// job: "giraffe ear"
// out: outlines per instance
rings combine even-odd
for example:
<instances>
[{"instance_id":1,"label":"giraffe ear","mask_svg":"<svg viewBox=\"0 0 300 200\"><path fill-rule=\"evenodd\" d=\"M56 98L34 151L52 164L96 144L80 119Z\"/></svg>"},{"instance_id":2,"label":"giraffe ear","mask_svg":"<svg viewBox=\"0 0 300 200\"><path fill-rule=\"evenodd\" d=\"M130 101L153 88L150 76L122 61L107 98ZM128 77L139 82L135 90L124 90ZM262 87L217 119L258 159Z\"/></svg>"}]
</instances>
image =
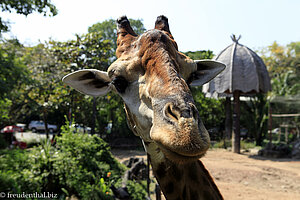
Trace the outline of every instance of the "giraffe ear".
<instances>
[{"instance_id":1,"label":"giraffe ear","mask_svg":"<svg viewBox=\"0 0 300 200\"><path fill-rule=\"evenodd\" d=\"M197 60L193 61L197 64L197 71L193 72L190 77L188 82L189 82L191 86L200 86L210 81L225 69L226 65L220 62L211 60Z\"/></svg>"},{"instance_id":2,"label":"giraffe ear","mask_svg":"<svg viewBox=\"0 0 300 200\"><path fill-rule=\"evenodd\" d=\"M86 69L82 70L76 71L67 75L63 77L62 81L71 87L84 94L92 96L102 96L108 93L111 89L110 84L111 80L108 76L107 72L100 71L95 69Z\"/></svg>"}]
</instances>

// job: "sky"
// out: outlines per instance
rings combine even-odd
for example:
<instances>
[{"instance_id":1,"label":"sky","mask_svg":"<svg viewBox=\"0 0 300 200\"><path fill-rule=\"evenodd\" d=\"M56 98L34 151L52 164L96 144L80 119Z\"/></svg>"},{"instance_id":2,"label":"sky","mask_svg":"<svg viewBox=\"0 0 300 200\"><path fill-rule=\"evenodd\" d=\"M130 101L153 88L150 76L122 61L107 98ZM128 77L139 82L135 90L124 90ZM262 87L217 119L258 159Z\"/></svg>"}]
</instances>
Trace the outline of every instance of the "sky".
<instances>
[{"instance_id":1,"label":"sky","mask_svg":"<svg viewBox=\"0 0 300 200\"><path fill-rule=\"evenodd\" d=\"M216 54L232 43L230 36L233 34L242 36L238 43L245 45L254 50L258 50L262 48L270 45L275 41L281 45L285 45L291 42L300 41L300 0L146 0L75 0L52 0L51 2L58 8L58 15L54 17L45 17L41 14L36 13L26 16L2 12L0 15L3 19L11 22L11 32L4 35L6 38L15 37L28 46L36 45L39 41L43 42L52 39L59 41L64 41L75 39L75 34L82 34L87 33L89 27L96 23L109 19L116 19L124 14L129 18L138 19L142 19L146 30L153 29L156 17L163 14L168 17L171 32L177 43L180 51L212 50Z\"/></svg>"}]
</instances>

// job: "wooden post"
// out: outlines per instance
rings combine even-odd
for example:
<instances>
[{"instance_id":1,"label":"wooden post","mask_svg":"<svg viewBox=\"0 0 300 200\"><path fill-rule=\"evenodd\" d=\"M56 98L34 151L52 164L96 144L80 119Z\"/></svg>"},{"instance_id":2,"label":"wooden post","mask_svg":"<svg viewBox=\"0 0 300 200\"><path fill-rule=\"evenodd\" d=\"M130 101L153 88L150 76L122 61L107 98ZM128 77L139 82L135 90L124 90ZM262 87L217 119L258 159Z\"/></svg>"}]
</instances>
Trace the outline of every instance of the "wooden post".
<instances>
[{"instance_id":1,"label":"wooden post","mask_svg":"<svg viewBox=\"0 0 300 200\"><path fill-rule=\"evenodd\" d=\"M232 141L232 152L236 153L240 153L240 103L239 96L240 98L240 93L239 91L235 91L233 94L234 98L234 102L233 117L233 124Z\"/></svg>"},{"instance_id":2,"label":"wooden post","mask_svg":"<svg viewBox=\"0 0 300 200\"><path fill-rule=\"evenodd\" d=\"M286 125L285 128L285 143L288 144L288 125Z\"/></svg>"},{"instance_id":3,"label":"wooden post","mask_svg":"<svg viewBox=\"0 0 300 200\"><path fill-rule=\"evenodd\" d=\"M281 124L279 127L278 140L279 143L281 140Z\"/></svg>"},{"instance_id":4,"label":"wooden post","mask_svg":"<svg viewBox=\"0 0 300 200\"><path fill-rule=\"evenodd\" d=\"M225 130L226 134L225 138L230 139L230 137L232 134L232 116L231 101L230 97L226 97L225 106L225 111L226 113L225 118L226 116L225 123Z\"/></svg>"},{"instance_id":5,"label":"wooden post","mask_svg":"<svg viewBox=\"0 0 300 200\"><path fill-rule=\"evenodd\" d=\"M272 149L272 113L271 102L269 105L269 148Z\"/></svg>"},{"instance_id":6,"label":"wooden post","mask_svg":"<svg viewBox=\"0 0 300 200\"><path fill-rule=\"evenodd\" d=\"M93 110L92 108L93 112L92 126L91 129L91 135L94 135L95 134L95 130L96 118L96 111L97 113L96 106L96 97L93 97Z\"/></svg>"}]
</instances>

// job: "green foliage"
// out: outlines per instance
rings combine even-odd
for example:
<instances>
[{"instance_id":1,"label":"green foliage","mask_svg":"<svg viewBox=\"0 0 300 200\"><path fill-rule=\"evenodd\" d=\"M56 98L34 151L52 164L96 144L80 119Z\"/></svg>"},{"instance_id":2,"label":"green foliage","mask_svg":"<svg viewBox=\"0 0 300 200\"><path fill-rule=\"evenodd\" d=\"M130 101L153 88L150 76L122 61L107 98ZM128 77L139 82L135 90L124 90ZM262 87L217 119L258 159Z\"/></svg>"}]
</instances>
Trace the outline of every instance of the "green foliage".
<instances>
[{"instance_id":1,"label":"green foliage","mask_svg":"<svg viewBox=\"0 0 300 200\"><path fill-rule=\"evenodd\" d=\"M228 139L224 140L221 140L217 142L213 143L212 142L211 148L225 148L226 147L227 148L232 146L232 144L231 140L226 140ZM224 144L225 142L225 146Z\"/></svg>"},{"instance_id":2,"label":"green foliage","mask_svg":"<svg viewBox=\"0 0 300 200\"><path fill-rule=\"evenodd\" d=\"M274 43L261 51L262 57L266 65L272 80L272 96L278 95L282 96L289 95L295 95L300 93L300 82L299 78L300 74L300 42L292 42L286 46L282 46L275 42Z\"/></svg>"},{"instance_id":3,"label":"green foliage","mask_svg":"<svg viewBox=\"0 0 300 200\"><path fill-rule=\"evenodd\" d=\"M118 182L125 169L110 153L108 145L99 137L80 133L74 133L74 130L67 125L62 127L62 136L57 138L56 146L52 146L47 139L42 145L33 148L27 151L17 150L2 150L0 156L0 171L1 191L12 192L45 192L49 191L57 194L61 197L70 196L74 195L81 199L112 199L112 193L109 187L112 182ZM107 175L109 171L111 175L108 177Z\"/></svg>"},{"instance_id":4,"label":"green foliage","mask_svg":"<svg viewBox=\"0 0 300 200\"><path fill-rule=\"evenodd\" d=\"M8 124L8 123L10 119L10 115L9 115L10 113L9 112L12 105L12 101L6 98L4 99L0 99L0 126L4 126L4 124Z\"/></svg>"},{"instance_id":5,"label":"green foliage","mask_svg":"<svg viewBox=\"0 0 300 200\"><path fill-rule=\"evenodd\" d=\"M138 183L134 181L131 181L129 180L126 185L128 189L128 191L132 200L137 200L146 199L147 195L146 189L147 187L147 182L145 181L140 182L142 183Z\"/></svg>"},{"instance_id":6,"label":"green foliage","mask_svg":"<svg viewBox=\"0 0 300 200\"><path fill-rule=\"evenodd\" d=\"M117 35L116 24L116 20L112 19L108 19L110 20L106 20L100 23L97 23L88 28L88 32L90 33L97 32L103 34L103 39L105 40L109 40L112 44L113 47L111 51L111 56L114 57L114 53L117 47ZM141 19L136 19L138 20L133 19L129 19L132 28L135 32L135 33L139 35L143 33L147 29L145 29Z\"/></svg>"},{"instance_id":7,"label":"green foliage","mask_svg":"<svg viewBox=\"0 0 300 200\"><path fill-rule=\"evenodd\" d=\"M29 155L26 151L18 150L20 149L17 149L13 150L1 150L0 153L0 182L1 182L0 186L0 190L4 192L12 192L16 193L21 191L21 188L25 188L24 191L26 191L27 187L27 182L25 181L26 175L26 173L23 174L23 170L27 168L30 169L30 166L28 161L30 158L29 159ZM36 187L36 182L33 178L30 185L34 187ZM27 192L32 191L31 189Z\"/></svg>"},{"instance_id":8,"label":"green foliage","mask_svg":"<svg viewBox=\"0 0 300 200\"><path fill-rule=\"evenodd\" d=\"M213 51L208 50L206 51L207 50L204 50L200 51L193 51L195 52L191 51L185 52L183 53L188 56L192 59L194 60L207 59L212 59L213 57Z\"/></svg>"},{"instance_id":9,"label":"green foliage","mask_svg":"<svg viewBox=\"0 0 300 200\"><path fill-rule=\"evenodd\" d=\"M272 94L273 96L277 95L282 96L295 95L300 93L300 81L298 81L299 77L294 71L290 70L283 73L278 74L271 80L272 88Z\"/></svg>"},{"instance_id":10,"label":"green foliage","mask_svg":"<svg viewBox=\"0 0 300 200\"><path fill-rule=\"evenodd\" d=\"M204 124L207 129L223 126L224 120L225 120L225 116L224 99L220 99L208 98L202 93L202 91L201 87L193 87L195 88L191 88L192 92L196 105L197 108L199 112L200 117Z\"/></svg>"},{"instance_id":11,"label":"green foliage","mask_svg":"<svg viewBox=\"0 0 300 200\"><path fill-rule=\"evenodd\" d=\"M5 139L3 135L4 134L0 134L0 149L3 149L7 148L9 144L8 143Z\"/></svg>"},{"instance_id":12,"label":"green foliage","mask_svg":"<svg viewBox=\"0 0 300 200\"><path fill-rule=\"evenodd\" d=\"M26 82L28 73L28 71L26 68L25 64L21 58L23 53L22 54L23 47L19 42L19 41L15 39L13 40L2 40L0 43L0 99L2 99L9 96L14 88L19 88L22 83L22 82Z\"/></svg>"},{"instance_id":13,"label":"green foliage","mask_svg":"<svg viewBox=\"0 0 300 200\"><path fill-rule=\"evenodd\" d=\"M267 133L268 126L268 114L269 104L267 100L267 95L263 94L257 94L257 95L249 100L250 101L241 102L241 118L240 120L242 125L249 131L249 135L251 138L255 138L256 144L260 146L262 145L262 140L266 137Z\"/></svg>"},{"instance_id":14,"label":"green foliage","mask_svg":"<svg viewBox=\"0 0 300 200\"><path fill-rule=\"evenodd\" d=\"M1 128L6 125L10 123L14 123L15 116L19 114L18 112L12 112L12 108L16 107L15 98L19 98L18 91L22 90L22 86L29 81L29 71L26 66L22 57L24 53L24 47L15 38L14 40L2 40L0 43L0 126Z\"/></svg>"},{"instance_id":15,"label":"green foliage","mask_svg":"<svg viewBox=\"0 0 300 200\"><path fill-rule=\"evenodd\" d=\"M107 70L110 63L111 56L110 52L113 47L111 41L105 38L104 34L101 32L93 32L89 33L80 35L76 35L76 40L72 40L65 42L60 42L50 41L51 50L56 57L56 62L59 61L63 68L63 72L70 72L81 69L86 68L90 68L102 70Z\"/></svg>"},{"instance_id":16,"label":"green foliage","mask_svg":"<svg viewBox=\"0 0 300 200\"><path fill-rule=\"evenodd\" d=\"M285 113L299 113L298 104L299 106L300 82L300 42L292 42L285 46L280 45L275 42L269 46L262 50L262 57L268 69L271 78L272 90L268 95L271 103L272 111L274 114ZM291 125L295 127L299 130L300 120L299 122L299 117L291 118L284 118L272 118L272 124L273 128L278 127L282 124L287 124Z\"/></svg>"},{"instance_id":17,"label":"green foliage","mask_svg":"<svg viewBox=\"0 0 300 200\"><path fill-rule=\"evenodd\" d=\"M45 15L54 16L57 14L57 10L55 6L53 4L52 5L50 0L23 0L19 1L13 0L2 0L0 3L0 7L2 12L10 12L10 13L14 11L18 14L21 14L26 16L34 12L42 13ZM8 31L9 27L8 28L8 23L3 21L1 17L0 18L0 35L2 31L3 32Z\"/></svg>"},{"instance_id":18,"label":"green foliage","mask_svg":"<svg viewBox=\"0 0 300 200\"><path fill-rule=\"evenodd\" d=\"M207 98L205 96L202 92L202 87L192 87L191 89L200 117L204 124L207 129L216 128L220 129L220 128L224 126L223 124L225 119L225 114L224 101L223 99L219 99ZM204 50L200 51L194 51L196 52L189 51L184 53L192 59L194 60L207 59L212 59L213 55L213 52L209 50L206 51ZM221 136L220 132L216 137L221 137Z\"/></svg>"},{"instance_id":19,"label":"green foliage","mask_svg":"<svg viewBox=\"0 0 300 200\"><path fill-rule=\"evenodd\" d=\"M231 140L222 140L213 144L212 148L224 148L224 141L226 144L226 148L231 147L232 145L232 144ZM252 149L256 147L256 143L255 142L251 142L243 140L242 139L240 146L241 144L241 149L246 150Z\"/></svg>"}]
</instances>

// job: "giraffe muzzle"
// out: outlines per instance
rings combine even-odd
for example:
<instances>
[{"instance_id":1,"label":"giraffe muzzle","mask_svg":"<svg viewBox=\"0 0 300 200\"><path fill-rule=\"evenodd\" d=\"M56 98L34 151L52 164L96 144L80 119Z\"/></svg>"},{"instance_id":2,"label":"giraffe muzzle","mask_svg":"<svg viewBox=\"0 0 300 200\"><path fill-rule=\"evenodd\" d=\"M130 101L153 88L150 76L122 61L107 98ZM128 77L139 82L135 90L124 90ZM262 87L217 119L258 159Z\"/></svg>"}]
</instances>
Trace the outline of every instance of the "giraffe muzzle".
<instances>
[{"instance_id":1,"label":"giraffe muzzle","mask_svg":"<svg viewBox=\"0 0 300 200\"><path fill-rule=\"evenodd\" d=\"M199 158L204 155L209 147L210 142L209 135L202 122L199 116L198 111L195 106L193 102L188 102L178 103L181 101L170 101L161 106L154 107L154 117L153 124L150 134L151 139L155 141L160 147L165 154L169 159L177 161L180 160L194 160ZM156 110L155 108L160 108L160 111Z\"/></svg>"}]
</instances>

